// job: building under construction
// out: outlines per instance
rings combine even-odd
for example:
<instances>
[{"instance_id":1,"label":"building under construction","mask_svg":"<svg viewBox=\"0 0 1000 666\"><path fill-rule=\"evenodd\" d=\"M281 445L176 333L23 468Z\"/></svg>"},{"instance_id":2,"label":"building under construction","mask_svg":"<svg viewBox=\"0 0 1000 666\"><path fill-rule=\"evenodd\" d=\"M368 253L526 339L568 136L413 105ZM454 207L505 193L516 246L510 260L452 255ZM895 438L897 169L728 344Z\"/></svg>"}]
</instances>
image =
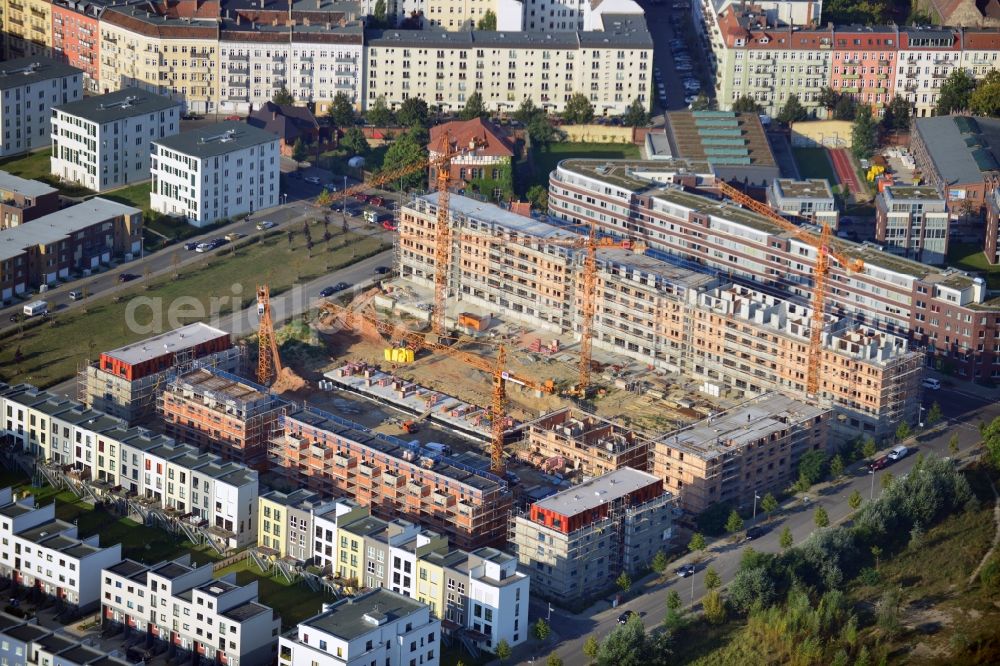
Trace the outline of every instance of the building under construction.
<instances>
[{"instance_id":1,"label":"building under construction","mask_svg":"<svg viewBox=\"0 0 1000 666\"><path fill-rule=\"evenodd\" d=\"M471 467L437 452L421 448L418 442L406 442L398 438L374 432L357 424L312 407L305 407L279 417L279 430L270 441L268 451L273 468L284 475L291 484L309 489L326 496L348 497L372 509L373 514L389 519L402 516L447 535L457 547L467 548L504 544L506 536L506 524L512 501L512 493L503 479L486 471Z\"/></svg>"},{"instance_id":2,"label":"building under construction","mask_svg":"<svg viewBox=\"0 0 1000 666\"><path fill-rule=\"evenodd\" d=\"M245 351L243 347L233 345L228 332L198 322L110 351L103 352L97 362L87 365L81 372L78 380L80 392L79 400L91 408L125 420L131 424L141 423L155 416L157 396L167 381L178 372L191 367L194 361L206 367L212 367L231 372L241 371Z\"/></svg>"},{"instance_id":3,"label":"building under construction","mask_svg":"<svg viewBox=\"0 0 1000 666\"><path fill-rule=\"evenodd\" d=\"M169 379L157 399L158 411L165 424L167 434L233 461L258 469L265 469L267 464L267 444L276 426L278 417L288 409L289 403L273 394L263 387L221 370L198 368Z\"/></svg>"},{"instance_id":4,"label":"building under construction","mask_svg":"<svg viewBox=\"0 0 1000 666\"><path fill-rule=\"evenodd\" d=\"M526 424L523 428L525 435L523 442L524 449L518 454L535 466L546 471L572 470L588 477L600 476L625 466L647 472L649 465L650 440L641 434L607 420L571 407L566 407L543 416Z\"/></svg>"},{"instance_id":5,"label":"building under construction","mask_svg":"<svg viewBox=\"0 0 1000 666\"><path fill-rule=\"evenodd\" d=\"M629 468L622 468L573 487L534 503L524 512L512 517L510 541L522 569L531 576L532 591L548 598L569 601L600 593L614 582L622 572L634 573L645 568L659 550L668 548L672 530L674 499L659 479L648 473Z\"/></svg>"}]
</instances>

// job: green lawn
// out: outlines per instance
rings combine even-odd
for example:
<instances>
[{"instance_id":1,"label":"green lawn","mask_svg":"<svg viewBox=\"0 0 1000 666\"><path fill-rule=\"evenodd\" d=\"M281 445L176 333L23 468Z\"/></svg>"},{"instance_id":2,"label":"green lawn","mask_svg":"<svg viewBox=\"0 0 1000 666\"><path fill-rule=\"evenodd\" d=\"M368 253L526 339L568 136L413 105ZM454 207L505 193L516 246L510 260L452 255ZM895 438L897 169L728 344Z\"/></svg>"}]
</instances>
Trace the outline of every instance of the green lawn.
<instances>
[{"instance_id":1,"label":"green lawn","mask_svg":"<svg viewBox=\"0 0 1000 666\"><path fill-rule=\"evenodd\" d=\"M352 263L388 247L381 239L350 234L345 237L331 226L334 235L328 251L322 240L322 225L314 225L311 230L315 245L309 258L300 226L296 228L291 247L285 234L279 232L259 242L251 242L239 247L231 246L205 263L183 270L178 278L164 276L151 280L147 291L144 278L135 281L135 286L114 297L88 299L82 308L27 325L15 335L8 335L0 349L0 377L4 381L25 381L45 388L75 375L81 362L102 350L111 349L152 335L149 329L134 330L125 322L128 302L137 297L149 297L162 317L158 326L153 320L150 307L135 308L134 320L138 327L149 327L156 331L210 318L213 310L224 314L231 311L234 299L241 298L244 308L254 300L256 283L268 281L273 295ZM20 362L13 361L18 349L21 354ZM178 302L182 297L187 301L183 308Z\"/></svg>"},{"instance_id":2,"label":"green lawn","mask_svg":"<svg viewBox=\"0 0 1000 666\"><path fill-rule=\"evenodd\" d=\"M992 265L988 263L981 244L973 243L961 243L950 241L947 259L947 265L964 270L983 273L986 275L988 287L992 289L1000 289L1000 265Z\"/></svg>"},{"instance_id":3,"label":"green lawn","mask_svg":"<svg viewBox=\"0 0 1000 666\"><path fill-rule=\"evenodd\" d=\"M526 185L525 189L537 184L547 187L550 172L554 170L559 162L565 159L576 158L599 159L635 159L640 157L639 148L632 144L602 143L562 142L552 143L542 149L533 149L531 158L534 170L531 181Z\"/></svg>"},{"instance_id":4,"label":"green lawn","mask_svg":"<svg viewBox=\"0 0 1000 666\"><path fill-rule=\"evenodd\" d=\"M26 179L39 180L59 189L62 194L73 197L79 197L95 194L91 190L72 184L62 184L54 177L50 175L50 159L51 153L50 149L44 149L25 156L13 157L0 161L0 169L12 174Z\"/></svg>"},{"instance_id":5,"label":"green lawn","mask_svg":"<svg viewBox=\"0 0 1000 666\"><path fill-rule=\"evenodd\" d=\"M214 575L219 578L235 572L238 585L245 585L256 580L258 584L259 600L274 610L281 616L283 628L288 629L295 627L299 622L321 612L323 601L332 601L332 597L313 591L303 583L289 585L285 579L279 576L270 576L264 573L254 564L243 559L235 564L217 571Z\"/></svg>"},{"instance_id":6,"label":"green lawn","mask_svg":"<svg viewBox=\"0 0 1000 666\"><path fill-rule=\"evenodd\" d=\"M800 174L804 179L813 178L820 178L827 179L833 188L838 182L833 167L824 148L793 148L793 153L799 169Z\"/></svg>"},{"instance_id":7,"label":"green lawn","mask_svg":"<svg viewBox=\"0 0 1000 666\"><path fill-rule=\"evenodd\" d=\"M100 194L101 197L115 201L138 208L148 215L150 204L151 182L143 182L115 190Z\"/></svg>"}]
</instances>

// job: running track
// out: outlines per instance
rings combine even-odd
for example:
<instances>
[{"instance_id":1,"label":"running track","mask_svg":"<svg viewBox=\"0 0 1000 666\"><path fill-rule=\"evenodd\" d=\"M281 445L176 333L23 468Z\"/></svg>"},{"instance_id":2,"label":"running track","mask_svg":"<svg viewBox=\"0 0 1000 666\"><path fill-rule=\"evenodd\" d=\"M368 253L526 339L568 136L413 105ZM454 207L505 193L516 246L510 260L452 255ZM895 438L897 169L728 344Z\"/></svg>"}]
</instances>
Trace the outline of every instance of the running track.
<instances>
[{"instance_id":1,"label":"running track","mask_svg":"<svg viewBox=\"0 0 1000 666\"><path fill-rule=\"evenodd\" d=\"M863 190L851 162L846 149L829 149L828 152L839 181L847 186L848 190L856 196L862 194Z\"/></svg>"}]
</instances>

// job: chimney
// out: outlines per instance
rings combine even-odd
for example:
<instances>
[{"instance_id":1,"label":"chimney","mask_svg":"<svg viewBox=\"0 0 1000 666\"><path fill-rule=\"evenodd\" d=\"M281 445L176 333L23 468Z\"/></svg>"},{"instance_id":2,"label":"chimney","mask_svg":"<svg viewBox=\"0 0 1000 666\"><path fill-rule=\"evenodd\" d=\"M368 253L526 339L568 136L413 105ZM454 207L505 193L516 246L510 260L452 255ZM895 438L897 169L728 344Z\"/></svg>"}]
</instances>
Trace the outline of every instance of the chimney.
<instances>
[{"instance_id":1,"label":"chimney","mask_svg":"<svg viewBox=\"0 0 1000 666\"><path fill-rule=\"evenodd\" d=\"M328 22L326 22L325 26L328 31L331 29L331 24L328 20Z\"/></svg>"},{"instance_id":2,"label":"chimney","mask_svg":"<svg viewBox=\"0 0 1000 666\"><path fill-rule=\"evenodd\" d=\"M322 4L322 0L316 0L316 7L317 9L321 9Z\"/></svg>"}]
</instances>

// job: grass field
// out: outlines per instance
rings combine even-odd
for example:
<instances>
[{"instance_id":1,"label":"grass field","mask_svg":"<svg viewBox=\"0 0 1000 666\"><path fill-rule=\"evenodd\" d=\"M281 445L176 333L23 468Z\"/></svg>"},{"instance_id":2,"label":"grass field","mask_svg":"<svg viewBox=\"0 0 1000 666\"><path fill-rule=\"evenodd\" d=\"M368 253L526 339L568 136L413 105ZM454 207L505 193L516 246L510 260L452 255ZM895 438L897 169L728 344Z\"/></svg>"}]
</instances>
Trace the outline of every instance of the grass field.
<instances>
[{"instance_id":1,"label":"grass field","mask_svg":"<svg viewBox=\"0 0 1000 666\"><path fill-rule=\"evenodd\" d=\"M792 148L801 176L805 178L822 178L830 181L831 187L835 186L838 182L834 169L827 155L826 149L820 148Z\"/></svg>"},{"instance_id":2,"label":"grass field","mask_svg":"<svg viewBox=\"0 0 1000 666\"><path fill-rule=\"evenodd\" d=\"M307 255L305 240L298 227L290 247L285 233L279 233L259 242L252 242L237 248L235 254L228 248L199 267L183 270L178 278L167 276L152 279L146 290L143 278L134 282L135 286L117 296L89 299L84 308L52 316L47 322L27 328L15 335L8 335L0 349L0 376L5 381L22 380L45 388L69 378L77 372L78 364L101 350L112 349L152 335L151 330L164 330L207 317L194 314L199 308L210 316L213 308L225 315L238 295L245 307L254 299L256 283L267 281L273 294L278 294L294 284L314 279L387 247L379 238L335 234L328 251L321 240L322 226L311 232L315 243L311 257ZM148 329L133 330L127 325L126 312L132 299L142 296L157 300L152 303L161 314L158 326L147 307L135 308L135 323ZM19 349L21 354L20 363L13 360ZM187 304L182 308L178 305L183 297ZM171 305L178 310L171 316Z\"/></svg>"},{"instance_id":3,"label":"grass field","mask_svg":"<svg viewBox=\"0 0 1000 666\"><path fill-rule=\"evenodd\" d=\"M1000 265L991 265L987 261L981 245L974 243L961 243L950 241L946 265L969 271L985 273L989 289L1000 289Z\"/></svg>"},{"instance_id":4,"label":"grass field","mask_svg":"<svg viewBox=\"0 0 1000 666\"><path fill-rule=\"evenodd\" d=\"M61 193L67 196L78 197L94 194L91 190L72 184L62 184L57 179L50 175L50 159L51 153L48 148L25 156L13 157L0 161L0 169L7 172L25 179L39 180L59 189Z\"/></svg>"},{"instance_id":5,"label":"grass field","mask_svg":"<svg viewBox=\"0 0 1000 666\"><path fill-rule=\"evenodd\" d=\"M145 213L149 212L150 204L151 182L143 182L105 193L100 194L99 196L138 208Z\"/></svg>"},{"instance_id":6,"label":"grass field","mask_svg":"<svg viewBox=\"0 0 1000 666\"><path fill-rule=\"evenodd\" d=\"M245 585L256 580L258 584L259 599L262 603L273 608L281 617L284 629L293 628L301 621L320 612L324 601L331 601L333 597L312 591L303 583L289 585L283 578L269 576L261 571L256 565L244 560L216 572L215 577L219 578L235 572L238 585Z\"/></svg>"},{"instance_id":7,"label":"grass field","mask_svg":"<svg viewBox=\"0 0 1000 666\"><path fill-rule=\"evenodd\" d=\"M603 143L585 143L563 142L549 144L546 148L532 150L532 156L534 171L531 181L526 188L536 184L547 186L550 172L554 170L561 160L573 158L604 159L635 159L639 157L639 148L633 144Z\"/></svg>"}]
</instances>

